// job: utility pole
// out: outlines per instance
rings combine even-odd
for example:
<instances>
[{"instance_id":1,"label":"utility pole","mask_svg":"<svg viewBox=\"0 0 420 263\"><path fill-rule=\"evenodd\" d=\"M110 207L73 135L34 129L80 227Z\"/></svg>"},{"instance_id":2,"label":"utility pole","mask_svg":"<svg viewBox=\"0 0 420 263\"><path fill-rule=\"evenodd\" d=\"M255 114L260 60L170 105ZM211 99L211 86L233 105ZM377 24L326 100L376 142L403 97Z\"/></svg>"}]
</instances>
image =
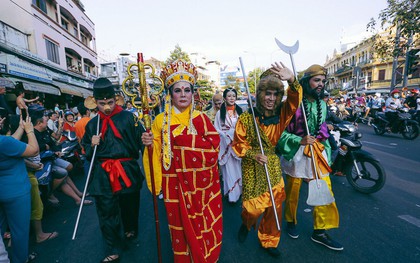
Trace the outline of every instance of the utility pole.
<instances>
[{"instance_id":1,"label":"utility pole","mask_svg":"<svg viewBox=\"0 0 420 263\"><path fill-rule=\"evenodd\" d=\"M409 68L410 52L408 52L412 49L410 47L412 43L413 39L412 33L411 33L407 43L407 46L410 48L407 48L405 59L404 73L403 78L403 87L407 87L408 79L409 72L407 71L411 70Z\"/></svg>"},{"instance_id":2,"label":"utility pole","mask_svg":"<svg viewBox=\"0 0 420 263\"><path fill-rule=\"evenodd\" d=\"M359 81L361 70L362 70L361 67L357 66L355 66L353 70L353 74L357 75L356 76L355 83L354 91L355 93L356 98L357 96L357 89L359 85Z\"/></svg>"},{"instance_id":3,"label":"utility pole","mask_svg":"<svg viewBox=\"0 0 420 263\"><path fill-rule=\"evenodd\" d=\"M395 46L393 59L392 76L390 90L391 91L395 88L396 84L396 78L398 62L399 52L400 33L400 21L398 21L397 24L396 34L395 41Z\"/></svg>"}]
</instances>

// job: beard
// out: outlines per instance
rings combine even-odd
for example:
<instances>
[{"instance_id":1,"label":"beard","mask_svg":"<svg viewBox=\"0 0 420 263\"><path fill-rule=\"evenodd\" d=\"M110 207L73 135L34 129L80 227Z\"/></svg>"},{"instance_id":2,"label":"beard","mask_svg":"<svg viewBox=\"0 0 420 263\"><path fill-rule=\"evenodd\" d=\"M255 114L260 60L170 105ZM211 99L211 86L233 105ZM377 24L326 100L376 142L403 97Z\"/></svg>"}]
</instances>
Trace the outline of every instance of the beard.
<instances>
[{"instance_id":1,"label":"beard","mask_svg":"<svg viewBox=\"0 0 420 263\"><path fill-rule=\"evenodd\" d=\"M309 96L315 99L322 99L323 97L324 92L324 88L323 88L318 92L317 90L318 88L313 89L309 87L305 87L304 89L304 93L308 96Z\"/></svg>"}]
</instances>

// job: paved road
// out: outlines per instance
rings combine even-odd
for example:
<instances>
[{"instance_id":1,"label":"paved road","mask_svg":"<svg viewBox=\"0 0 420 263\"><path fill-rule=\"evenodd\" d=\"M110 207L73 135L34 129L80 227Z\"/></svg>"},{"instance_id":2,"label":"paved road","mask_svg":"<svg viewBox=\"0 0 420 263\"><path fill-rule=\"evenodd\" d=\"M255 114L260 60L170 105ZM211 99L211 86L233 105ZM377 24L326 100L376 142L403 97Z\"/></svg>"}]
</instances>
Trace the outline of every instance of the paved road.
<instances>
[{"instance_id":1,"label":"paved road","mask_svg":"<svg viewBox=\"0 0 420 263\"><path fill-rule=\"evenodd\" d=\"M355 192L343 177L332 177L335 196L340 214L340 229L330 230L330 234L344 245L345 250L341 252L334 252L310 241L312 229L312 209L305 204L307 193L306 185L302 187L301 198L298 212L300 237L296 240L289 238L286 233L282 233L280 246L283 262L420 262L420 150L420 137L413 141L407 141L400 135L376 136L371 127L360 125L360 130L363 134L364 149L372 153L380 159L386 170L387 180L385 187L380 191L371 195L366 195ZM63 205L59 210L47 209L44 222L44 228L49 231L54 230L60 232L60 238L37 245L32 242L31 249L38 252L39 256L36 262L62 262L83 263L98 262L103 256L103 243L97 221L95 206L89 206L84 209L76 241L71 240L72 233L78 209L68 198L59 195ZM256 232L251 232L244 244L239 244L236 239L237 231L240 225L240 205L230 206L225 201L223 214L224 220L224 231L223 244L220 262L281 262L270 257L259 247ZM129 244L129 248L122 256L122 262L157 262L153 212L151 196L144 188L141 195L140 232L138 240ZM163 203L159 200L159 210L162 240L163 262L172 262L171 247ZM83 176L75 175L76 182L81 186L83 185Z\"/></svg>"}]
</instances>

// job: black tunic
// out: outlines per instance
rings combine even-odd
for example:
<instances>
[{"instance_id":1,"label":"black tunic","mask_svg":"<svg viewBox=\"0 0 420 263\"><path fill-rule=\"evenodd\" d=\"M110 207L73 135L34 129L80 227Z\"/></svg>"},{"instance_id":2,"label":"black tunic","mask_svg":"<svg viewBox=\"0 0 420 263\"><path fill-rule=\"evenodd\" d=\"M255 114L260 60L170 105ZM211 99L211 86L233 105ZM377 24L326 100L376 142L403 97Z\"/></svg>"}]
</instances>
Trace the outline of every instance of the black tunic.
<instances>
[{"instance_id":1,"label":"black tunic","mask_svg":"<svg viewBox=\"0 0 420 263\"><path fill-rule=\"evenodd\" d=\"M123 167L132 184L128 189L120 177L119 180L123 189L119 193L130 193L140 190L144 177L141 172L137 159L139 158L139 151L144 149L141 140L141 134L145 131L140 122L136 127L133 113L126 111L121 112L111 117L111 118L122 137L122 139L117 138L109 125L102 141L102 138L97 148L95 160L89 184L89 191L91 195L101 195L113 193L111 187L108 174L100 165L107 159L133 158L129 161L120 161ZM86 130L82 140L82 144L86 152L86 156L88 160L92 159L94 149L91 145L92 136L97 134L97 126L99 115L89 121L86 126ZM99 131L103 127L101 121Z\"/></svg>"}]
</instances>

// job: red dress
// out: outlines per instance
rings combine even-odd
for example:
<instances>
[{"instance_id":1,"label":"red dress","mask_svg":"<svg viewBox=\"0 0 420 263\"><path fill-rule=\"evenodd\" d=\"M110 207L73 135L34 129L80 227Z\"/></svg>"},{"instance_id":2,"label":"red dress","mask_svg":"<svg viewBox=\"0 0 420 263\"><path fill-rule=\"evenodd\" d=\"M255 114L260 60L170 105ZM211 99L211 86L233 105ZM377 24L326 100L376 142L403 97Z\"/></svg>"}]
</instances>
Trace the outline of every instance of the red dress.
<instances>
[{"instance_id":1,"label":"red dress","mask_svg":"<svg viewBox=\"0 0 420 263\"><path fill-rule=\"evenodd\" d=\"M175 117L171 118L170 135L171 150L173 155L168 171L164 169L160 158L160 163L162 178L162 188L169 226L174 256L174 262L217 262L220 254L223 228L222 221L222 203L220 181L217 164L220 138L217 132L208 117L201 113L193 118L193 123L197 131L197 135L187 134L188 127L177 122ZM155 120L152 130L155 137L154 145L154 160L158 160L155 155L161 155L162 148L160 142L162 137L157 138L162 131L161 123L162 119L161 114ZM155 169L155 180L159 180L158 176L160 169Z\"/></svg>"}]
</instances>

